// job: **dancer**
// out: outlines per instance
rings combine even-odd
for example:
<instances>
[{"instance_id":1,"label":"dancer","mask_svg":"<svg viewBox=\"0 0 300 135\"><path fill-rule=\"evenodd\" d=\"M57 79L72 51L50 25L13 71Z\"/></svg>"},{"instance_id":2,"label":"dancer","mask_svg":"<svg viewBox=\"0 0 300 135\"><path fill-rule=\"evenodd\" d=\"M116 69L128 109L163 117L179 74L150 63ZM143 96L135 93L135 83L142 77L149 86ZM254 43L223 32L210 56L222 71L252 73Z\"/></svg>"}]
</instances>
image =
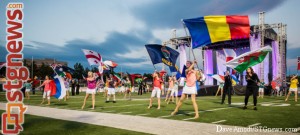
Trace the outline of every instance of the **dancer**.
<instances>
[{"instance_id":1,"label":"dancer","mask_svg":"<svg viewBox=\"0 0 300 135\"><path fill-rule=\"evenodd\" d=\"M124 98L125 100L128 93L129 97L129 100L131 100L131 90L132 86L131 88L131 82L129 78L129 77L126 78L125 87L125 94Z\"/></svg>"},{"instance_id":2,"label":"dancer","mask_svg":"<svg viewBox=\"0 0 300 135\"><path fill-rule=\"evenodd\" d=\"M50 98L51 88L50 83L51 81L48 76L45 76L45 80L44 80L43 84L36 88L40 88L40 87L44 86L43 99L41 103L42 104L43 104L47 96L48 103L45 105L50 105Z\"/></svg>"},{"instance_id":3,"label":"dancer","mask_svg":"<svg viewBox=\"0 0 300 135\"><path fill-rule=\"evenodd\" d=\"M246 73L247 73L245 77L247 82L246 93L244 103L245 101L245 106L243 108L244 110L247 109L248 100L250 95L253 95L254 109L255 110L257 110L257 106L256 108L257 102L258 86L258 85L260 82L260 81L256 73L254 72L252 67L250 67L248 68Z\"/></svg>"},{"instance_id":4,"label":"dancer","mask_svg":"<svg viewBox=\"0 0 300 135\"><path fill-rule=\"evenodd\" d=\"M161 87L161 83L163 83L162 79L160 77L159 73L156 71L155 71L152 76L153 76L153 88L149 104L148 108L149 110L152 106L153 99L155 96L155 94L158 100L158 105L157 109L160 109L160 103Z\"/></svg>"},{"instance_id":5,"label":"dancer","mask_svg":"<svg viewBox=\"0 0 300 135\"><path fill-rule=\"evenodd\" d=\"M96 86L96 82L95 73L94 73L90 71L88 73L88 78L86 78L87 82L86 96L85 96L83 104L81 109L84 109L86 102L86 101L89 97L90 94L92 94L92 109L96 108L95 107L95 102Z\"/></svg>"},{"instance_id":6,"label":"dancer","mask_svg":"<svg viewBox=\"0 0 300 135\"><path fill-rule=\"evenodd\" d=\"M174 101L174 95L175 93L176 101L175 103L177 104L178 102L178 81L176 80L176 76L173 76L172 78L174 82L174 86L172 90L169 98L167 104L169 104L171 98L172 100L173 103Z\"/></svg>"},{"instance_id":7,"label":"dancer","mask_svg":"<svg viewBox=\"0 0 300 135\"><path fill-rule=\"evenodd\" d=\"M261 84L260 82L259 85L259 94L258 98L262 97L263 99L264 95L264 91L265 83L263 79L262 80Z\"/></svg>"},{"instance_id":8,"label":"dancer","mask_svg":"<svg viewBox=\"0 0 300 135\"><path fill-rule=\"evenodd\" d=\"M68 98L69 100L69 92L70 86L69 88L70 82L69 84L69 79L65 78L64 80L64 84L66 89L66 97L65 95L64 100L65 102Z\"/></svg>"},{"instance_id":9,"label":"dancer","mask_svg":"<svg viewBox=\"0 0 300 135\"><path fill-rule=\"evenodd\" d=\"M218 89L215 96L216 98L220 90L221 94L221 98L223 94L223 92L224 82L220 82Z\"/></svg>"},{"instance_id":10,"label":"dancer","mask_svg":"<svg viewBox=\"0 0 300 135\"><path fill-rule=\"evenodd\" d=\"M168 83L169 87L168 90L167 90L165 102L169 101L168 100L170 96L171 97L170 93L171 93L172 90L173 92L174 85L174 81L172 76L169 76L169 81L168 79L169 85Z\"/></svg>"},{"instance_id":11,"label":"dancer","mask_svg":"<svg viewBox=\"0 0 300 135\"><path fill-rule=\"evenodd\" d=\"M299 84L298 79L296 75L293 75L291 78L291 82L289 91L285 100L286 101L288 101L289 97L292 92L294 92L295 96L295 102L297 102L298 90L298 86L297 85Z\"/></svg>"},{"instance_id":12,"label":"dancer","mask_svg":"<svg viewBox=\"0 0 300 135\"><path fill-rule=\"evenodd\" d=\"M198 106L196 100L197 89L196 86L197 74L198 74L197 71L194 70L194 67L196 63L196 59L193 63L191 61L187 61L186 63L187 69L185 72L186 72L186 85L184 86L182 94L180 99L175 109L171 114L171 115L175 115L177 113L183 102L184 101L187 94L191 94L191 98L193 103L194 111L195 109L195 114L194 119L200 118L199 117Z\"/></svg>"},{"instance_id":13,"label":"dancer","mask_svg":"<svg viewBox=\"0 0 300 135\"><path fill-rule=\"evenodd\" d=\"M225 101L226 94L228 94L228 104L230 107L231 103L231 92L233 88L232 87L232 78L229 72L230 71L226 71L224 79L225 79L224 88L224 93L222 95L222 99L221 104L224 104L224 99Z\"/></svg>"},{"instance_id":14,"label":"dancer","mask_svg":"<svg viewBox=\"0 0 300 135\"><path fill-rule=\"evenodd\" d=\"M28 100L30 99L30 97L29 93L32 87L31 80L29 79L28 78L27 82L24 83L23 87L25 87L25 93Z\"/></svg>"},{"instance_id":15,"label":"dancer","mask_svg":"<svg viewBox=\"0 0 300 135\"><path fill-rule=\"evenodd\" d=\"M116 103L115 92L115 86L118 84L116 83L118 82L114 81L113 76L113 74L110 74L110 78L108 80L108 85L109 83L107 96L106 103L108 103L111 96L113 96L113 103Z\"/></svg>"}]
</instances>

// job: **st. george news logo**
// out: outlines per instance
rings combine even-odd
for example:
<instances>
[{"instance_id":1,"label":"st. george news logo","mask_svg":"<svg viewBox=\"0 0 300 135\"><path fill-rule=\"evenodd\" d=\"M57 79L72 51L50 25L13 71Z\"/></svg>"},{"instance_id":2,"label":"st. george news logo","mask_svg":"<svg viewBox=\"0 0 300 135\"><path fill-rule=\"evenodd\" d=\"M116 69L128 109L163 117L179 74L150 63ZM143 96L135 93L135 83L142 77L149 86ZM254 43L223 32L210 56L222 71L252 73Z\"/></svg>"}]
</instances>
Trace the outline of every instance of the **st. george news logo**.
<instances>
[{"instance_id":1,"label":"st. george news logo","mask_svg":"<svg viewBox=\"0 0 300 135\"><path fill-rule=\"evenodd\" d=\"M6 49L8 53L6 57L6 74L7 80L3 87L6 92L6 100L7 98L6 111L2 115L2 125L1 123L2 134L18 134L24 130L22 126L24 122L24 114L28 108L23 104L23 94L20 89L22 88L23 82L27 80L29 76L29 71L23 64L23 54L22 52L24 47L23 40L23 23L24 15L23 11L24 5L23 3L9 3L6 8L6 34L7 32L6 41Z\"/></svg>"}]
</instances>

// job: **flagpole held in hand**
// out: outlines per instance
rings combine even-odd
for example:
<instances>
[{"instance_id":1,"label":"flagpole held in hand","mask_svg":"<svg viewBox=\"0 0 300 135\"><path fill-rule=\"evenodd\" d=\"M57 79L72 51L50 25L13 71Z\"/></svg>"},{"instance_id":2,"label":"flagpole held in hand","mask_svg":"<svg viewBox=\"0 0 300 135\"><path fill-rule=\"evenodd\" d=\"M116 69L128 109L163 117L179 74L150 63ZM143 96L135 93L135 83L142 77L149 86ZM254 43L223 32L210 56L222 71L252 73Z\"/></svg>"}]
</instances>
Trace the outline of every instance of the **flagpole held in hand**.
<instances>
[{"instance_id":1,"label":"flagpole held in hand","mask_svg":"<svg viewBox=\"0 0 300 135\"><path fill-rule=\"evenodd\" d=\"M182 19L182 24L184 28L186 35L187 36L189 36L187 30L186 31L186 26L183 22L183 21ZM194 60L196 60L196 59L193 49L191 49L193 57L194 57ZM188 37L188 42L190 43L190 47L192 47L191 41ZM196 64L197 68L200 69L197 63ZM190 35L190 37L191 37L191 36Z\"/></svg>"}]
</instances>

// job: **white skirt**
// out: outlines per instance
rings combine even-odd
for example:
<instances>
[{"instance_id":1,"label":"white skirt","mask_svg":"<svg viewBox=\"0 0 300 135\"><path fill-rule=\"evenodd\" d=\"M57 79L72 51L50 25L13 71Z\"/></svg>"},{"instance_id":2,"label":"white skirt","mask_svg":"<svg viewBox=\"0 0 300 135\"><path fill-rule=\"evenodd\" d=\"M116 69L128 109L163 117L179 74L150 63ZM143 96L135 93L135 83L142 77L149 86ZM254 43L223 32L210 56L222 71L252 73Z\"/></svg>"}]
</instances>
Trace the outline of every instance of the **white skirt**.
<instances>
[{"instance_id":1,"label":"white skirt","mask_svg":"<svg viewBox=\"0 0 300 135\"><path fill-rule=\"evenodd\" d=\"M30 92L31 89L26 89L25 92Z\"/></svg>"},{"instance_id":2,"label":"white skirt","mask_svg":"<svg viewBox=\"0 0 300 135\"><path fill-rule=\"evenodd\" d=\"M299 89L296 88L290 88L289 91L295 92Z\"/></svg>"},{"instance_id":3,"label":"white skirt","mask_svg":"<svg viewBox=\"0 0 300 135\"><path fill-rule=\"evenodd\" d=\"M190 86L184 86L183 88L183 92L181 93L186 94L197 94L197 90L196 86L188 87Z\"/></svg>"},{"instance_id":4,"label":"white skirt","mask_svg":"<svg viewBox=\"0 0 300 135\"><path fill-rule=\"evenodd\" d=\"M95 94L96 92L96 87L95 89L91 89L87 88L86 91L87 94Z\"/></svg>"}]
</instances>

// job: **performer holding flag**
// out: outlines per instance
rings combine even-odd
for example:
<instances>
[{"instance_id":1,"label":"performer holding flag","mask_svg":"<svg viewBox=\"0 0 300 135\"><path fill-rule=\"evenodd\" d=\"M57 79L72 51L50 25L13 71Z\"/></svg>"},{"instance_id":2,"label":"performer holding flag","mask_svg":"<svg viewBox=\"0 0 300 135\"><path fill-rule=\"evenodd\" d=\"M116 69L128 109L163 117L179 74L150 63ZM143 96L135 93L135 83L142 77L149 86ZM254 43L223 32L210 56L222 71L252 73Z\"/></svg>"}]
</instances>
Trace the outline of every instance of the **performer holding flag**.
<instances>
[{"instance_id":1,"label":"performer holding flag","mask_svg":"<svg viewBox=\"0 0 300 135\"><path fill-rule=\"evenodd\" d=\"M43 99L41 103L42 104L43 104L47 96L48 104L46 105L50 105L50 101L51 87L50 83L51 81L48 76L45 76L45 80L42 85L41 85L38 87L36 88L38 89L43 86L45 86L44 89L43 95Z\"/></svg>"},{"instance_id":2,"label":"performer holding flag","mask_svg":"<svg viewBox=\"0 0 300 135\"><path fill-rule=\"evenodd\" d=\"M180 99L175 109L171 114L171 115L175 115L178 111L186 97L187 94L190 94L192 99L193 105L195 112L195 119L199 118L198 107L196 100L197 90L196 86L196 82L198 77L197 77L199 73L196 73L198 72L194 70L194 67L196 63L196 59L193 63L190 61L188 61L186 62L187 70L185 70L186 74L186 85L184 86L182 94Z\"/></svg>"},{"instance_id":3,"label":"performer holding flag","mask_svg":"<svg viewBox=\"0 0 300 135\"><path fill-rule=\"evenodd\" d=\"M86 101L89 97L90 94L92 94L92 108L93 110L95 106L95 102L96 86L96 82L95 73L91 72L88 72L88 77L84 79L88 80L87 81L87 84L86 95L84 99L83 106L82 104L82 109L84 109L86 102Z\"/></svg>"}]
</instances>

